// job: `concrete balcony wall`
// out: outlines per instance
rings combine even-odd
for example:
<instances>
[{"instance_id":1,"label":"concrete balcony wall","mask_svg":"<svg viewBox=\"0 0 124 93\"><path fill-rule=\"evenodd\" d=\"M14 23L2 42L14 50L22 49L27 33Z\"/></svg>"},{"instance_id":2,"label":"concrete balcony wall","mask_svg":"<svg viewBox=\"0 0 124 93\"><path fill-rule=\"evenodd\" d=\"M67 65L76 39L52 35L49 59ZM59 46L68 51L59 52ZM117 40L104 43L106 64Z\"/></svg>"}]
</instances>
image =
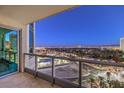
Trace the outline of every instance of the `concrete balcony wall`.
<instances>
[{"instance_id":1,"label":"concrete balcony wall","mask_svg":"<svg viewBox=\"0 0 124 93\"><path fill-rule=\"evenodd\" d=\"M28 29L27 25L26 25L22 27L22 38L21 36L22 39L20 43L22 48L21 49L21 58L20 62L21 60L20 65L20 71L23 72L24 72L24 63L25 65L23 58L24 60L23 56L24 58L23 54L29 51L29 40L28 36L29 38Z\"/></svg>"}]
</instances>

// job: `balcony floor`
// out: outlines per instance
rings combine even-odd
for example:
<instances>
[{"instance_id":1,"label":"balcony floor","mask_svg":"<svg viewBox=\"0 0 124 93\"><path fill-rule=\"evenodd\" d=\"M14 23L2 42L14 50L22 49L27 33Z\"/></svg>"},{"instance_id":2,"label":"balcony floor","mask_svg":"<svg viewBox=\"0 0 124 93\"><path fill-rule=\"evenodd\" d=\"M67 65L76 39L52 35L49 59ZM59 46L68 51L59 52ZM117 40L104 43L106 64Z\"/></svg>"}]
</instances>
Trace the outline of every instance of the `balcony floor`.
<instances>
[{"instance_id":1,"label":"balcony floor","mask_svg":"<svg viewBox=\"0 0 124 93\"><path fill-rule=\"evenodd\" d=\"M55 85L53 86L55 87L52 87L50 82L44 80L39 78L33 78L35 77L27 73L17 73L12 75L11 75L4 78L0 79L0 88L59 88L59 86Z\"/></svg>"}]
</instances>

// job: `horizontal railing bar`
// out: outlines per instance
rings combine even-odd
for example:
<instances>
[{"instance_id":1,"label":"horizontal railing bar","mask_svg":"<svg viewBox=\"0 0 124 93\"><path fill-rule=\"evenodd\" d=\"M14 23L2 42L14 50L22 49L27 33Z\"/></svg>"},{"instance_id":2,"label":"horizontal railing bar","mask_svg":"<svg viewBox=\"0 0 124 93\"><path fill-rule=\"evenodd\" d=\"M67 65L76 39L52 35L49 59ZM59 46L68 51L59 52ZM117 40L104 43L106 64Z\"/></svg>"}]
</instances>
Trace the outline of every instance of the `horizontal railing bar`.
<instances>
[{"instance_id":1,"label":"horizontal railing bar","mask_svg":"<svg viewBox=\"0 0 124 93\"><path fill-rule=\"evenodd\" d=\"M13 54L17 54L17 52L9 51L3 50L5 51L1 50L0 51L5 52L12 53Z\"/></svg>"},{"instance_id":2,"label":"horizontal railing bar","mask_svg":"<svg viewBox=\"0 0 124 93\"><path fill-rule=\"evenodd\" d=\"M74 61L86 63L95 64L102 65L115 66L120 67L124 67L124 64L122 63L115 63L107 61L106 62L102 61L92 60L80 59L74 58L60 57L52 56L46 55L42 55L29 53L24 53L24 55L28 55L42 57L47 57L52 58L65 60Z\"/></svg>"}]
</instances>

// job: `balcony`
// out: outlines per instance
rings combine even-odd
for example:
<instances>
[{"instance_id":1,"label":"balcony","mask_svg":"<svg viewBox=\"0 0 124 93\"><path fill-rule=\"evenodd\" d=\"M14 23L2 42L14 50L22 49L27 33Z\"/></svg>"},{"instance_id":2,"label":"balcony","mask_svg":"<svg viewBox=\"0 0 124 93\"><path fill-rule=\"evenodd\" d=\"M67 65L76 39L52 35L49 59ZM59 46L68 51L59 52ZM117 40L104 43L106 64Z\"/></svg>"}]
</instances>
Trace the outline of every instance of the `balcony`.
<instances>
[{"instance_id":1,"label":"balcony","mask_svg":"<svg viewBox=\"0 0 124 93\"><path fill-rule=\"evenodd\" d=\"M100 88L118 87L123 87L124 82L123 78L124 74L124 64L122 63L118 63L106 61L102 61L94 59L79 59L62 57L50 56L34 54L25 53L24 62L25 60L25 71L35 76L36 77L40 77L46 80L51 82L52 85L57 84L61 86L62 87L74 87L87 88L91 87L95 88L102 87ZM118 84L120 85L116 86L118 82ZM40 59L42 60L39 60Z\"/></svg>"},{"instance_id":2,"label":"balcony","mask_svg":"<svg viewBox=\"0 0 124 93\"><path fill-rule=\"evenodd\" d=\"M2 67L10 71L12 71L8 68L14 65L14 72L18 70L21 72L25 72L23 73L18 73L8 77L4 78L1 79L0 83L0 87L53 87L50 85L56 85L56 84L62 87L76 87L80 88L99 87L103 88L106 87L124 87L124 78L123 80L124 74L124 64L122 63L115 63L107 61L87 59L83 59L79 58L80 59L61 57L51 56L34 54L26 53L24 52L29 52L33 53L35 44L34 31L35 33L35 23L34 23L36 20L43 19L47 17L71 8L75 7L77 6L24 6L2 6L1 10L1 14L0 18L3 19L0 21L1 27L9 29L16 29L18 33L18 43L16 43L18 47L17 55L18 59L18 63L19 69L17 69L17 65L15 62L16 57L14 53L6 52L8 51L3 51L4 49L0 52L1 55L2 52L2 57L0 54L0 56L1 60L5 63L1 63ZM27 26L26 24L30 24L31 22L32 26L30 30L30 25ZM45 14L44 11L48 11ZM5 74L1 74L0 76L2 76ZM30 31L31 33L32 31L31 36L30 35ZM29 9L31 10L33 11L29 11ZM36 10L40 10L40 12L38 11ZM43 81L46 80L48 81ZM59 86L54 86L57 87Z\"/></svg>"}]
</instances>

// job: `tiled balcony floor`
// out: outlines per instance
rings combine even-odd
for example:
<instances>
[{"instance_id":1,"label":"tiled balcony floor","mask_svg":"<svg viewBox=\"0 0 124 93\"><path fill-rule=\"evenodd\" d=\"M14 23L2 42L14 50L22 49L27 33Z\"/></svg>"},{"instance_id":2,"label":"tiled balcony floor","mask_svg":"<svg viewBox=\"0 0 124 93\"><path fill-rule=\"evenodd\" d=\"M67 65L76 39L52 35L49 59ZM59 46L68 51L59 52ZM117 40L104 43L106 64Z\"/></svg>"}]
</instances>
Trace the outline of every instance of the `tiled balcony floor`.
<instances>
[{"instance_id":1,"label":"tiled balcony floor","mask_svg":"<svg viewBox=\"0 0 124 93\"><path fill-rule=\"evenodd\" d=\"M12 75L11 75L4 78L1 78L0 81L0 88L59 88L59 86L55 85L53 86L55 87L52 87L50 82L44 80L39 78L33 78L35 77L27 73L17 73Z\"/></svg>"}]
</instances>

